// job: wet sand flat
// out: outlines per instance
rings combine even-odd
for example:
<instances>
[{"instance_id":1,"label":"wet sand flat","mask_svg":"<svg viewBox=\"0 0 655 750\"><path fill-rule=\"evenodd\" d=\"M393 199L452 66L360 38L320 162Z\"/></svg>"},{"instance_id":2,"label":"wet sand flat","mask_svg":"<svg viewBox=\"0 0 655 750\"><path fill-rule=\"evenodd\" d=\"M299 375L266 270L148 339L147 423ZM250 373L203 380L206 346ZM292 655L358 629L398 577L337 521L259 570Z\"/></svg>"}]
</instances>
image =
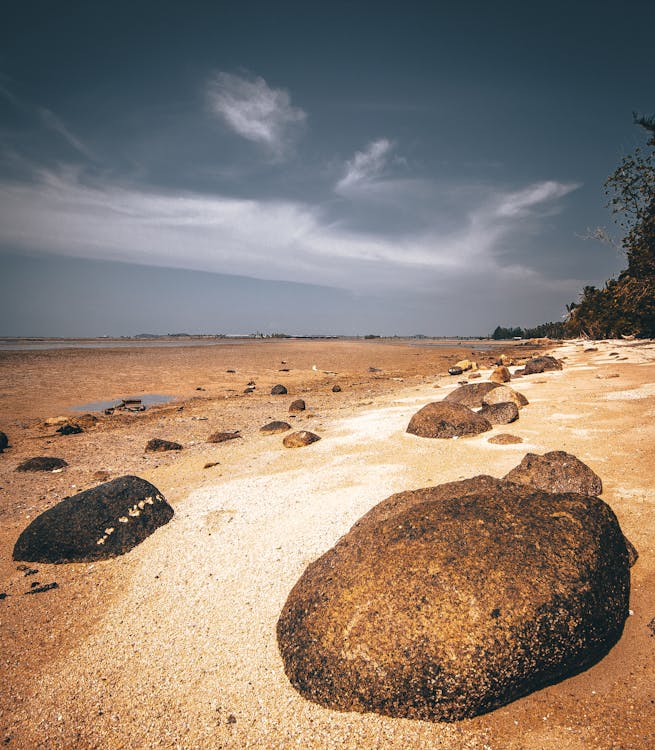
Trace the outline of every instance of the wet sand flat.
<instances>
[{"instance_id":1,"label":"wet sand flat","mask_svg":"<svg viewBox=\"0 0 655 750\"><path fill-rule=\"evenodd\" d=\"M10 595L0 602L4 683L0 708L0 741L13 748L338 748L643 749L655 746L654 634L655 500L652 492L655 457L655 344L611 342L586 353L584 344L568 343L554 351L564 359L564 370L518 378L510 384L530 399L516 423L462 440L425 440L404 432L411 415L431 400L443 398L460 378L446 376L447 367L469 351L460 346L450 350L383 342L281 342L182 350L18 352L0 355L0 424L13 446L0 457L0 590ZM641 556L632 571L631 611L622 639L604 660L585 672L476 719L446 725L330 711L305 700L288 684L276 646L275 625L286 596L306 565L332 546L362 514L392 493L486 473L501 477L529 451L540 453L563 449L579 457L604 479L603 495ZM100 469L112 477L133 472L158 486L175 509L175 519L125 556L100 563L58 566L33 564L39 572L27 578L11 559L12 546L29 519L65 496L98 483L93 474ZM58 436L42 422L81 403L140 393L169 393L179 400L140 414L117 414L79 435ZM296 451L282 448L282 435L262 436L258 428L274 418L320 434L322 441ZM31 455L58 455L70 463L61 474L24 475L13 472L18 462ZM152 436L180 441L185 449L173 454L144 454L143 447ZM217 445L205 440L215 430L241 430L242 438ZM522 437L522 444L492 445L487 439L503 431ZM24 596L32 579L60 587L35 596ZM294 398L306 399L307 411L290 418L287 407ZM269 396L272 384L286 384L288 396ZM508 352L516 357L531 350L522 347ZM255 393L242 393L253 380ZM483 364L491 354L475 355Z\"/></svg>"}]
</instances>

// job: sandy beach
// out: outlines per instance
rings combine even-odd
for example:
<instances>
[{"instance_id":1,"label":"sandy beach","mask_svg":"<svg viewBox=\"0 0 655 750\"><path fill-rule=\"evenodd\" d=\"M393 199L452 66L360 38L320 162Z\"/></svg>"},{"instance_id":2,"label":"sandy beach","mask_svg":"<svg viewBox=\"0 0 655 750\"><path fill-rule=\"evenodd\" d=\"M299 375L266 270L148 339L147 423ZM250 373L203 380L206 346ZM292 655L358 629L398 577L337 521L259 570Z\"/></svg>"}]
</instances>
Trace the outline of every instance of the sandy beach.
<instances>
[{"instance_id":1,"label":"sandy beach","mask_svg":"<svg viewBox=\"0 0 655 750\"><path fill-rule=\"evenodd\" d=\"M465 344L446 348L399 341L282 341L191 347L0 352L0 429L8 434L11 447L0 456L0 593L1 664L0 741L10 748L140 749L151 748L433 748L495 750L605 749L638 750L655 747L655 501L652 490L655 461L655 343L635 341L571 342L544 350L563 360L563 370L518 378L510 384L530 400L516 422L476 436L454 440L426 440L404 432L412 415L428 402L442 399L463 377L448 376L447 368L466 355L488 366L497 355ZM576 455L603 479L603 499L611 506L640 557L631 571L631 613L620 641L602 661L585 672L475 719L446 724L331 711L304 699L287 681L276 643L276 622L288 593L307 565L335 544L366 511L393 493L485 474L502 477L528 452L541 453L560 449ZM125 556L92 564L32 565L38 572L28 576L12 559L13 544L30 520L65 497L98 484L100 470L109 478L133 473L156 485L176 511L173 519ZM171 396L173 400L140 413L103 416L81 434L62 436L45 419L84 413L75 409L86 404L148 393ZM283 448L281 435L261 435L258 428L274 419L319 434L321 441L295 451ZM17 464L30 456L60 456L70 464L60 473L16 473ZM156 437L180 442L184 450L166 453L144 453L145 442ZM538 351L538 347L499 343L498 349L517 359ZM219 445L206 442L216 430L240 431L241 437ZM522 437L523 443L496 446L488 438L503 432ZM24 595L34 580L59 587L33 596ZM297 397L307 401L307 410L291 417L288 406ZM270 396L272 385L285 384L288 395Z\"/></svg>"}]
</instances>

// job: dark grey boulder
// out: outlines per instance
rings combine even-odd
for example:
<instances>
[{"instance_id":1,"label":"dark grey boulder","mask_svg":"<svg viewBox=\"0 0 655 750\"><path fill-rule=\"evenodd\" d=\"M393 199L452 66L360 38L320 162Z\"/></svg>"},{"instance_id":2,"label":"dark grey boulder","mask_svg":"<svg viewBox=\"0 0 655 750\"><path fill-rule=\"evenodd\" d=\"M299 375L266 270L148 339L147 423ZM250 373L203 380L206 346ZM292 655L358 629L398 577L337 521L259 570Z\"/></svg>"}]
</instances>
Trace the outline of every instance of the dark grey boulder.
<instances>
[{"instance_id":1,"label":"dark grey boulder","mask_svg":"<svg viewBox=\"0 0 655 750\"><path fill-rule=\"evenodd\" d=\"M288 391L286 387L280 384L276 384L271 390L271 395L284 395L288 393Z\"/></svg>"},{"instance_id":2,"label":"dark grey boulder","mask_svg":"<svg viewBox=\"0 0 655 750\"><path fill-rule=\"evenodd\" d=\"M522 696L580 672L600 660L620 638L628 614L629 588L628 552L616 516L601 499L574 494L552 494L482 476L470 481L462 496L455 484L396 495L382 503L383 511L369 513L327 553L309 565L288 596L277 625L278 644L288 679L303 696L327 708L433 721L453 721L482 714ZM477 486L483 491L466 494Z\"/></svg>"},{"instance_id":3,"label":"dark grey boulder","mask_svg":"<svg viewBox=\"0 0 655 750\"><path fill-rule=\"evenodd\" d=\"M519 418L519 413L517 405L511 402L501 402L493 404L485 404L477 413L489 421L493 425L500 425L512 423Z\"/></svg>"},{"instance_id":4,"label":"dark grey boulder","mask_svg":"<svg viewBox=\"0 0 655 750\"><path fill-rule=\"evenodd\" d=\"M56 457L44 457L34 457L26 460L17 466L16 470L22 472L54 471L68 466L68 464L64 459Z\"/></svg>"},{"instance_id":5,"label":"dark grey boulder","mask_svg":"<svg viewBox=\"0 0 655 750\"><path fill-rule=\"evenodd\" d=\"M2 453L5 449L9 447L9 443L7 435L4 432L0 431L0 453Z\"/></svg>"},{"instance_id":6,"label":"dark grey boulder","mask_svg":"<svg viewBox=\"0 0 655 750\"><path fill-rule=\"evenodd\" d=\"M291 413L304 411L306 408L306 402L302 399L296 399L290 404L289 411Z\"/></svg>"},{"instance_id":7,"label":"dark grey boulder","mask_svg":"<svg viewBox=\"0 0 655 750\"><path fill-rule=\"evenodd\" d=\"M421 437L445 439L478 434L491 429L490 422L467 407L459 403L449 403L445 401L428 403L412 417L406 431Z\"/></svg>"},{"instance_id":8,"label":"dark grey boulder","mask_svg":"<svg viewBox=\"0 0 655 750\"><path fill-rule=\"evenodd\" d=\"M127 552L172 518L175 513L156 487L145 480L135 476L123 476L65 499L35 518L20 535L13 550L13 559L32 562L54 563L85 562L110 558Z\"/></svg>"},{"instance_id":9,"label":"dark grey boulder","mask_svg":"<svg viewBox=\"0 0 655 750\"><path fill-rule=\"evenodd\" d=\"M602 482L599 476L589 467L573 455L563 451L551 451L542 456L531 453L526 454L519 465L505 475L504 480L527 485L550 492L573 492L588 495L598 495L602 493Z\"/></svg>"},{"instance_id":10,"label":"dark grey boulder","mask_svg":"<svg viewBox=\"0 0 655 750\"><path fill-rule=\"evenodd\" d=\"M335 393L341 392L342 390L342 388L337 384L335 384L332 388L332 392Z\"/></svg>"},{"instance_id":11,"label":"dark grey boulder","mask_svg":"<svg viewBox=\"0 0 655 750\"><path fill-rule=\"evenodd\" d=\"M451 403L459 403L471 408L476 408L481 407L483 398L491 391L500 385L493 382L486 381L478 383L466 384L454 390L445 397L444 400Z\"/></svg>"}]
</instances>

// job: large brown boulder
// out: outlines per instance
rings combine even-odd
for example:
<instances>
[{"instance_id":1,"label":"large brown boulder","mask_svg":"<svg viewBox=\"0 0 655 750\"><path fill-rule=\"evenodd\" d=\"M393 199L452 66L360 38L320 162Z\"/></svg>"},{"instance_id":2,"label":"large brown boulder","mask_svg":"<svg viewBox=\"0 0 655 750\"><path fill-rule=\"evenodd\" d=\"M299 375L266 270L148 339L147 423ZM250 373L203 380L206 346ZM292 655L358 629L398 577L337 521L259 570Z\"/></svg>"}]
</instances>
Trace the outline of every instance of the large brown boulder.
<instances>
[{"instance_id":1,"label":"large brown boulder","mask_svg":"<svg viewBox=\"0 0 655 750\"><path fill-rule=\"evenodd\" d=\"M278 643L288 679L307 698L332 709L375 713L413 719L453 721L482 714L526 694L577 673L600 660L619 639L628 613L629 585L628 555L621 529L611 509L600 499L573 494L552 494L483 477L468 481L489 488L477 493L460 495L453 482L446 491L438 487L388 498L384 512L370 513L329 551L308 567L290 593L277 624Z\"/></svg>"},{"instance_id":2,"label":"large brown boulder","mask_svg":"<svg viewBox=\"0 0 655 750\"><path fill-rule=\"evenodd\" d=\"M145 480L135 476L123 476L65 499L36 517L19 536L13 551L13 560L49 563L86 562L114 557L127 552L172 518L174 512L156 487Z\"/></svg>"},{"instance_id":3,"label":"large brown boulder","mask_svg":"<svg viewBox=\"0 0 655 750\"><path fill-rule=\"evenodd\" d=\"M602 493L602 482L599 476L585 464L576 457L563 451L554 451L541 455L527 453L519 465L510 471L503 479L511 482L529 485L536 488L551 492L574 492L586 495L598 495Z\"/></svg>"},{"instance_id":4,"label":"large brown boulder","mask_svg":"<svg viewBox=\"0 0 655 750\"><path fill-rule=\"evenodd\" d=\"M412 416L406 431L421 437L436 438L450 438L477 434L490 430L491 426L490 422L477 414L467 407L459 403L451 403L443 401L428 404Z\"/></svg>"},{"instance_id":5,"label":"large brown boulder","mask_svg":"<svg viewBox=\"0 0 655 750\"><path fill-rule=\"evenodd\" d=\"M449 393L443 400L452 403L458 403L471 408L477 408L482 406L482 399L491 391L499 386L499 384L487 381L483 382L463 385Z\"/></svg>"}]
</instances>

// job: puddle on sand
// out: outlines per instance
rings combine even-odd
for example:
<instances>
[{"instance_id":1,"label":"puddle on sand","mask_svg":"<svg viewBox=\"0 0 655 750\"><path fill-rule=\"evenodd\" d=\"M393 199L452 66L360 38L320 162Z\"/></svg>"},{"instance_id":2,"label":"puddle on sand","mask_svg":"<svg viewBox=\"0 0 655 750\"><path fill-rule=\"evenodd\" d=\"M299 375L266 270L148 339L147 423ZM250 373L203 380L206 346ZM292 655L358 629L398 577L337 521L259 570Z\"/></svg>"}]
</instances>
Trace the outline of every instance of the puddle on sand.
<instances>
[{"instance_id":1,"label":"puddle on sand","mask_svg":"<svg viewBox=\"0 0 655 750\"><path fill-rule=\"evenodd\" d=\"M175 396L160 394L149 393L136 396L99 401L73 406L71 410L88 412L99 411L112 408L116 408L125 402L133 401L140 401L142 405L146 407L158 404L168 403L174 400Z\"/></svg>"}]
</instances>

